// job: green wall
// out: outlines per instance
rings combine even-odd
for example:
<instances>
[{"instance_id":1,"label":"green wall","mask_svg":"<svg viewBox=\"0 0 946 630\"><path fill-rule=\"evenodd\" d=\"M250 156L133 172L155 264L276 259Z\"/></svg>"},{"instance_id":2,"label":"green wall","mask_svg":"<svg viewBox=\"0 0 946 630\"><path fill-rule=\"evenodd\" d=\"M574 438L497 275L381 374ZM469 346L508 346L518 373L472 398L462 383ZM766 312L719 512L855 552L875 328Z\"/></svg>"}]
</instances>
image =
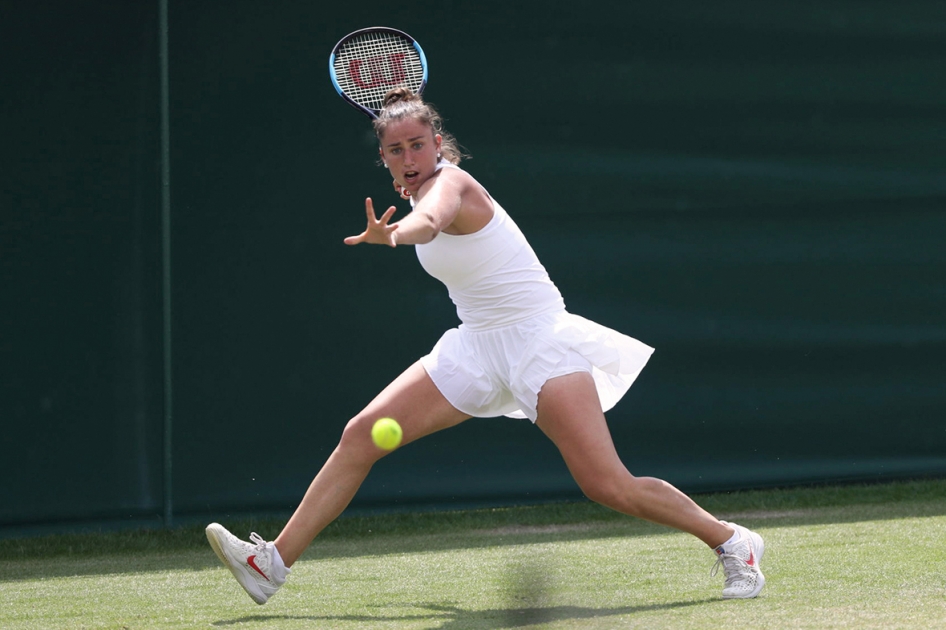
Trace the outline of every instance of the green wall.
<instances>
[{"instance_id":1,"label":"green wall","mask_svg":"<svg viewBox=\"0 0 946 630\"><path fill-rule=\"evenodd\" d=\"M354 412L458 321L443 287L422 272L411 248L347 248L341 238L362 229L364 197L400 204L376 158L368 121L338 99L326 75L328 52L342 34L378 23L406 29L422 43L431 66L427 92L472 158L466 165L519 222L575 312L614 327L658 348L648 368L609 419L619 451L633 473L659 475L689 491L946 474L946 151L946 9L939 3L696 3L417 2L403 8L373 2L328 13L310 2L169 2L173 427L173 511L178 518L292 509ZM6 446L0 469L17 482L0 489L0 526L159 519L164 509L163 405L158 18L156 6L89 0L4 8L0 21L3 84L0 189L2 275L0 415ZM551 445L526 421L484 418L436 435L381 460L356 500L356 507L451 505L577 497L578 491Z\"/></svg>"}]
</instances>

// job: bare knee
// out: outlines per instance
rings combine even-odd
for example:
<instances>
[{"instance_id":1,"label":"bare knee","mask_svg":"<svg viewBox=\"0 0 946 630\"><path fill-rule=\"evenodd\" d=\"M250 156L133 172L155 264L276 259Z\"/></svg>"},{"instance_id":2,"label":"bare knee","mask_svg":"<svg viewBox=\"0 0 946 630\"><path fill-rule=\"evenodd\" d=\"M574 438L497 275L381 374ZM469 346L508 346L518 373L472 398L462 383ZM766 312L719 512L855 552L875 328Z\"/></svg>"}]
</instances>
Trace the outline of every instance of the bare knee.
<instances>
[{"instance_id":1,"label":"bare knee","mask_svg":"<svg viewBox=\"0 0 946 630\"><path fill-rule=\"evenodd\" d=\"M580 488L587 498L608 507L612 507L623 502L626 496L630 494L634 479L630 474L612 473L590 475L585 478L576 478Z\"/></svg>"},{"instance_id":2,"label":"bare knee","mask_svg":"<svg viewBox=\"0 0 946 630\"><path fill-rule=\"evenodd\" d=\"M639 517L646 512L646 503L650 488L654 482L664 483L657 479L635 477L625 470L619 473L598 476L579 482L579 486L587 498L608 508L633 516Z\"/></svg>"},{"instance_id":3,"label":"bare knee","mask_svg":"<svg viewBox=\"0 0 946 630\"><path fill-rule=\"evenodd\" d=\"M389 452L381 449L375 445L371 437L372 422L367 418L360 416L356 416L349 421L344 429L336 451L369 465L380 459Z\"/></svg>"}]
</instances>

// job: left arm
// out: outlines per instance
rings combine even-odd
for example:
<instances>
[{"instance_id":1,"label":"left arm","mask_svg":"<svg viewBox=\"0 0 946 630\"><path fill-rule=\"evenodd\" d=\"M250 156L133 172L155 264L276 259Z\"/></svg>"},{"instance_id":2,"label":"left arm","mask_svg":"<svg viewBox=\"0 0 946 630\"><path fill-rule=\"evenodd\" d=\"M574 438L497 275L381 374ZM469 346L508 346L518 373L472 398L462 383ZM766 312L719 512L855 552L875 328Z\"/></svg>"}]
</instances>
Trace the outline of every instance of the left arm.
<instances>
[{"instance_id":1,"label":"left arm","mask_svg":"<svg viewBox=\"0 0 946 630\"><path fill-rule=\"evenodd\" d=\"M396 210L394 205L387 209L380 219L376 217L371 199L366 199L367 228L361 235L346 238L344 242L349 245L364 243L388 245L393 248L399 244L422 244L430 242L443 230L453 223L461 211L466 183L459 173L441 172L424 183L418 192L417 201L412 212L400 221L390 224L390 220Z\"/></svg>"}]
</instances>

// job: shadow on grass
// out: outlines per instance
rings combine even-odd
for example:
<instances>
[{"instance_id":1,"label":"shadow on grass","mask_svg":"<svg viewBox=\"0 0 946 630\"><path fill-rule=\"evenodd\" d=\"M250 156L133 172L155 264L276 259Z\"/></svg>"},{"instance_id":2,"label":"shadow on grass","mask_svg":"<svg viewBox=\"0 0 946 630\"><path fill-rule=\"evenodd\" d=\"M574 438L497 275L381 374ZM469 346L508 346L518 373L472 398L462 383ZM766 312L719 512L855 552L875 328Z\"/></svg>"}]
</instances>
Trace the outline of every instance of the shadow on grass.
<instances>
[{"instance_id":1,"label":"shadow on grass","mask_svg":"<svg viewBox=\"0 0 946 630\"><path fill-rule=\"evenodd\" d=\"M364 623L422 621L440 622L438 630L455 630L472 628L486 630L497 630L524 627L536 624L563 621L573 621L629 615L646 612L676 609L720 602L720 599L702 599L659 604L601 608L574 606L558 606L477 610L466 610L458 607L431 603L406 605L405 607L426 609L429 613L394 615L348 615L300 616L276 614L272 615L255 614L211 623L216 627L225 627L256 622L261 623L277 623L282 620L322 622L345 621L355 624Z\"/></svg>"}]
</instances>

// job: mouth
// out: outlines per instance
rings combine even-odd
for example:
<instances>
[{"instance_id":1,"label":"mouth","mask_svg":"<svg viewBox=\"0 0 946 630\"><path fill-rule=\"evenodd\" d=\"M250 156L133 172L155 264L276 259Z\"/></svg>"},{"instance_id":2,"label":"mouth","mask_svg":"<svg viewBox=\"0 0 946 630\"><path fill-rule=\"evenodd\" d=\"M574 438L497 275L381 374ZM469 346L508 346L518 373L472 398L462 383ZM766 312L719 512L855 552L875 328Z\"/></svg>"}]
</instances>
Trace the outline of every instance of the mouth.
<instances>
[{"instance_id":1,"label":"mouth","mask_svg":"<svg viewBox=\"0 0 946 630\"><path fill-rule=\"evenodd\" d=\"M410 185L415 183L420 175L418 171L406 171L403 176L406 183Z\"/></svg>"}]
</instances>

